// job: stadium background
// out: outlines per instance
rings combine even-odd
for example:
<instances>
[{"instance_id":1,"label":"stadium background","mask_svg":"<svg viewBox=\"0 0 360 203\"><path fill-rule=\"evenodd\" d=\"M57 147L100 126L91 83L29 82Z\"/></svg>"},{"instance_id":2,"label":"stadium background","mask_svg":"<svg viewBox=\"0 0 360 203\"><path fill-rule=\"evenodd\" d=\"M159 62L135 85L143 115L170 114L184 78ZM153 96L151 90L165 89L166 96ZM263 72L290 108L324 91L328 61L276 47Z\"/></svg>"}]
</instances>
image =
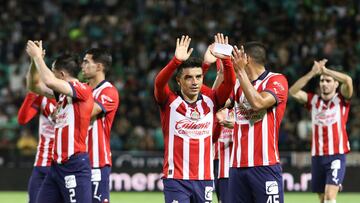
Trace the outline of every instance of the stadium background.
<instances>
[{"instance_id":1,"label":"stadium background","mask_svg":"<svg viewBox=\"0 0 360 203\"><path fill-rule=\"evenodd\" d=\"M153 98L153 84L155 75L168 61L173 55L176 37L188 33L192 38L191 46L195 49L193 54L201 57L217 32L222 32L229 36L231 45L254 40L262 41L268 48L268 68L272 71L281 72L287 76L290 86L300 76L310 70L314 59L328 58L331 67L345 72L353 78L355 90L347 126L352 152L348 158L348 167L344 191L357 193L356 199L360 200L360 176L356 174L360 167L360 123L358 119L360 115L359 85L360 79L360 0L309 0L299 1L287 0L221 1L189 0L185 1L137 0L130 1L110 0L0 0L0 107L0 177L0 190L25 190L28 176L30 173L36 146L38 119L25 126L18 126L16 117L18 109L26 93L24 78L30 61L23 49L28 39L43 39L48 63L61 52L69 51L81 54L90 47L98 46L110 49L114 59L113 67L107 77L115 84L121 94L121 102L112 131L111 144L114 155L113 189L123 191L142 191L159 190L158 186L163 143L158 110ZM293 177L293 184L286 191L308 191L309 156L311 127L308 113L290 98L280 133L279 145L285 172L291 175L286 180L289 185ZM211 84L217 74L213 67L206 76L206 84ZM316 90L317 80L312 80L307 89ZM7 192L0 192L0 196L12 194Z\"/></svg>"}]
</instances>

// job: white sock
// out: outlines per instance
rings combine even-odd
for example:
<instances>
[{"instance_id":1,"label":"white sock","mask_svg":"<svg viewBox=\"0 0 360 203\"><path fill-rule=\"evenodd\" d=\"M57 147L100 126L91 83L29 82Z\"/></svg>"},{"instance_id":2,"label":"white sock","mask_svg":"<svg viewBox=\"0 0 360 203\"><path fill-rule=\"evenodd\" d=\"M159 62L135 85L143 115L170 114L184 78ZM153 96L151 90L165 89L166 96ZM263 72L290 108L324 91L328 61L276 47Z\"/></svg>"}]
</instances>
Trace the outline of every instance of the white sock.
<instances>
[{"instance_id":1,"label":"white sock","mask_svg":"<svg viewBox=\"0 0 360 203\"><path fill-rule=\"evenodd\" d=\"M324 203L336 203L336 200L324 200Z\"/></svg>"}]
</instances>

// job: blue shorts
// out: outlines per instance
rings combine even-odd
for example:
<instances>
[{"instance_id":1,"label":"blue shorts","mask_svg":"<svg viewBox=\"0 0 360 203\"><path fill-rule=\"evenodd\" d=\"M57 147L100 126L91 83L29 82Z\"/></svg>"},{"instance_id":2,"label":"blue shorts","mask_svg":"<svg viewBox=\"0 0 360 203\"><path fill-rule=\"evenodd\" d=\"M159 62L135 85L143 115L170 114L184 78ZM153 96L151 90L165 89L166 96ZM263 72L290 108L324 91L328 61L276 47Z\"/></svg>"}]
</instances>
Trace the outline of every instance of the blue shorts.
<instances>
[{"instance_id":1,"label":"blue shorts","mask_svg":"<svg viewBox=\"0 0 360 203\"><path fill-rule=\"evenodd\" d=\"M217 197L218 202L220 199L219 183L218 178L218 171L219 163L219 159L215 159L213 160L214 174L214 184L215 190Z\"/></svg>"},{"instance_id":2,"label":"blue shorts","mask_svg":"<svg viewBox=\"0 0 360 203\"><path fill-rule=\"evenodd\" d=\"M66 163L60 164L53 162L49 172L45 179L37 197L37 203L58 203L62 202L71 203L75 202L78 203L87 203L91 202L92 198L91 191L91 173L89 157L87 153L80 153L70 157L70 158Z\"/></svg>"},{"instance_id":3,"label":"blue shorts","mask_svg":"<svg viewBox=\"0 0 360 203\"><path fill-rule=\"evenodd\" d=\"M213 181L211 180L187 180L167 179L163 179L165 203L175 203L173 202L180 203L212 203Z\"/></svg>"},{"instance_id":4,"label":"blue shorts","mask_svg":"<svg viewBox=\"0 0 360 203\"><path fill-rule=\"evenodd\" d=\"M243 168L230 168L229 189L229 202L234 203L259 203L272 202L284 203L284 197L282 177L282 169L279 163L278 165L266 166L262 166Z\"/></svg>"},{"instance_id":5,"label":"blue shorts","mask_svg":"<svg viewBox=\"0 0 360 203\"><path fill-rule=\"evenodd\" d=\"M34 203L36 202L36 198L42 184L46 176L50 169L50 167L43 167L37 166L33 168L31 176L29 180L28 187L29 203Z\"/></svg>"},{"instance_id":6,"label":"blue shorts","mask_svg":"<svg viewBox=\"0 0 360 203\"><path fill-rule=\"evenodd\" d=\"M229 179L227 178L221 178L219 179L218 180L218 186L219 194L219 198L221 201L221 203L230 203L229 198Z\"/></svg>"},{"instance_id":7,"label":"blue shorts","mask_svg":"<svg viewBox=\"0 0 360 203\"><path fill-rule=\"evenodd\" d=\"M110 193L109 182L109 178L111 171L111 167L109 166L105 166L105 167L94 169L93 167L92 172L91 180L92 186L92 202L95 203L103 203L110 202Z\"/></svg>"},{"instance_id":8,"label":"blue shorts","mask_svg":"<svg viewBox=\"0 0 360 203\"><path fill-rule=\"evenodd\" d=\"M346 155L342 154L337 155L321 156L312 156L312 165L311 170L312 178L311 182L312 188L312 192L319 193L324 193L326 184L342 186L341 185L344 179L346 166Z\"/></svg>"}]
</instances>

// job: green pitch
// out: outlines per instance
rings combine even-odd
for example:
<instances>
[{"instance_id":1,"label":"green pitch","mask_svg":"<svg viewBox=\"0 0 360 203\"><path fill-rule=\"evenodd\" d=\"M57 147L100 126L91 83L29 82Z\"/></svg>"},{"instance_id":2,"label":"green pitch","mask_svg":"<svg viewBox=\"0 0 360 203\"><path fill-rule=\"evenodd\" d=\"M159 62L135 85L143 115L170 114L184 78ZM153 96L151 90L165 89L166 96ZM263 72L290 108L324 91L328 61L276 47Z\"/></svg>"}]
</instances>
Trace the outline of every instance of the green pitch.
<instances>
[{"instance_id":1,"label":"green pitch","mask_svg":"<svg viewBox=\"0 0 360 203\"><path fill-rule=\"evenodd\" d=\"M163 195L162 193L156 192L152 193L148 192L111 192L111 203L140 203L144 202L149 203L159 203L164 202ZM319 202L316 195L311 193L285 193L285 203L315 203ZM5 203L27 203L27 196L26 192L18 192L2 191L0 194L0 201ZM338 197L337 202L344 203L360 203L360 193L340 193ZM217 203L217 201L213 201L213 203Z\"/></svg>"}]
</instances>

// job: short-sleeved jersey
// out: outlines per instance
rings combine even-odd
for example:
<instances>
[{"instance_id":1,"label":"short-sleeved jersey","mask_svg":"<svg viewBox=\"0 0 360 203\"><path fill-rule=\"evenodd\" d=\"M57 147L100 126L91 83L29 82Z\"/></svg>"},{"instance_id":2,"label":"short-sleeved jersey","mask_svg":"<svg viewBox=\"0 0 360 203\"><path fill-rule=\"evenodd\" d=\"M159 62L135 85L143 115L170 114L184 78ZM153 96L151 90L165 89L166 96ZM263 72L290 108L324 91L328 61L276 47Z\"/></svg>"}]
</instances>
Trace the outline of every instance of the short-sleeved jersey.
<instances>
[{"instance_id":1,"label":"short-sleeved jersey","mask_svg":"<svg viewBox=\"0 0 360 203\"><path fill-rule=\"evenodd\" d=\"M273 95L276 100L276 104L270 108L258 111L254 111L246 98L238 80L235 86L235 125L234 132L233 147L231 159L231 167L242 167L265 166L276 164L280 162L278 148L279 128L285 111L288 94L288 84L286 79L283 75L266 71L258 77L258 79L252 82L255 89L259 92L265 91Z\"/></svg>"},{"instance_id":2,"label":"short-sleeved jersey","mask_svg":"<svg viewBox=\"0 0 360 203\"><path fill-rule=\"evenodd\" d=\"M215 133L213 134L218 133L220 134L218 139L214 144L214 158L215 160L219 160L218 165L219 163L217 178L229 178L229 176L230 158L233 144L232 140L233 134L233 129L228 128L221 126L222 127L218 128L220 132L213 132ZM226 109L227 120L234 120L234 110L232 109ZM219 125L218 123L215 125Z\"/></svg>"},{"instance_id":3,"label":"short-sleeved jersey","mask_svg":"<svg viewBox=\"0 0 360 203\"><path fill-rule=\"evenodd\" d=\"M320 96L311 93L307 93L308 97L307 103L306 105L311 113L312 123L312 151L311 149L312 156L319 156L340 154L344 154L350 151L350 147L346 130L346 125L350 108L350 102L344 99L342 95L338 93L335 94L333 98L328 101L323 100Z\"/></svg>"},{"instance_id":4,"label":"short-sleeved jersey","mask_svg":"<svg viewBox=\"0 0 360 203\"><path fill-rule=\"evenodd\" d=\"M93 108L94 102L92 95L92 88L87 85L87 84L75 81L76 82L69 82L72 89L73 93L72 97L66 95L60 94L58 100L57 108L55 118L56 118L55 125L55 137L54 156L54 160L58 163L64 163L73 155L82 152L86 152L86 141L88 128L90 123L91 113Z\"/></svg>"},{"instance_id":5,"label":"short-sleeved jersey","mask_svg":"<svg viewBox=\"0 0 360 203\"><path fill-rule=\"evenodd\" d=\"M54 123L52 120L51 115L55 109L56 103L55 99L50 99L43 96L32 93L28 93L19 111L19 120L22 120L21 124L24 124L28 122L40 111L39 120L38 142L37 151L35 159L34 166L41 166L43 167L51 165L53 154L54 136L55 138L54 131Z\"/></svg>"},{"instance_id":6,"label":"short-sleeved jersey","mask_svg":"<svg viewBox=\"0 0 360 203\"><path fill-rule=\"evenodd\" d=\"M108 81L104 80L95 87L92 92L95 102L101 107L102 111L99 115L97 115L96 119L92 121L88 131L88 150L92 167L94 168L103 167L107 165L111 166L112 165L110 145L110 135L112 124L116 114L117 109L119 105L119 95L117 89Z\"/></svg>"}]
</instances>

